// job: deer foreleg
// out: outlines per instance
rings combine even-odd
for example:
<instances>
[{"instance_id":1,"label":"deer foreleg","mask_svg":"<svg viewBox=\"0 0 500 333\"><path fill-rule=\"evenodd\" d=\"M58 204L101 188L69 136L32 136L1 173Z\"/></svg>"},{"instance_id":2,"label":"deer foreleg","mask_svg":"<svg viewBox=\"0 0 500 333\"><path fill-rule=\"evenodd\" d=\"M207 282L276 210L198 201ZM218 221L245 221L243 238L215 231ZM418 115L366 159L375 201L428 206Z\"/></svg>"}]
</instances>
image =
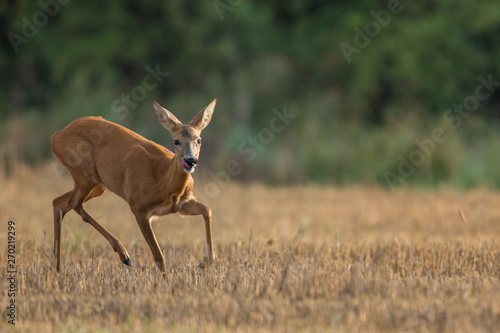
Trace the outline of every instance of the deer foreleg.
<instances>
[{"instance_id":1,"label":"deer foreleg","mask_svg":"<svg viewBox=\"0 0 500 333\"><path fill-rule=\"evenodd\" d=\"M181 204L179 208L179 213L182 215L202 215L204 219L206 232L206 238L208 249L208 264L211 265L215 259L213 248L212 233L212 215L210 207L193 199L191 199ZM204 266L203 264L199 266Z\"/></svg>"}]
</instances>

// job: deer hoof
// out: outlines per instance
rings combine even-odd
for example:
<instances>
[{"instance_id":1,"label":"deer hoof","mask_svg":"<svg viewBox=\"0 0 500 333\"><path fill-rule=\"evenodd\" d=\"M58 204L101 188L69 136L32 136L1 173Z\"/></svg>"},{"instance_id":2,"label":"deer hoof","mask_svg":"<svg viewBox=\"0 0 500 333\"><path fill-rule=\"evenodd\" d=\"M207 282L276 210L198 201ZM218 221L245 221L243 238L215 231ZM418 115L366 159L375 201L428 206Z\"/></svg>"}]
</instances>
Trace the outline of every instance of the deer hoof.
<instances>
[{"instance_id":1,"label":"deer hoof","mask_svg":"<svg viewBox=\"0 0 500 333\"><path fill-rule=\"evenodd\" d=\"M204 269L211 265L212 263L212 261L209 261L211 260L205 257L203 259L198 266L200 269Z\"/></svg>"},{"instance_id":2,"label":"deer hoof","mask_svg":"<svg viewBox=\"0 0 500 333\"><path fill-rule=\"evenodd\" d=\"M128 257L123 260L122 261L125 265L129 266L133 266L133 263L130 257Z\"/></svg>"}]
</instances>

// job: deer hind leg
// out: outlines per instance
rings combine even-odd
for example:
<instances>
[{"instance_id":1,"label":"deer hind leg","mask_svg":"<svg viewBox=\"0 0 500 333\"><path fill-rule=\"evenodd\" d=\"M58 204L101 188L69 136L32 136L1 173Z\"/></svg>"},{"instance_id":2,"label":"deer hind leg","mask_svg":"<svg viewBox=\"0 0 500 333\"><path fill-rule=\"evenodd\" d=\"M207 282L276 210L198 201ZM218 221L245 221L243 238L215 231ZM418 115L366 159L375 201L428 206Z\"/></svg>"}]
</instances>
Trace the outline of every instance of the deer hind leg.
<instances>
[{"instance_id":1,"label":"deer hind leg","mask_svg":"<svg viewBox=\"0 0 500 333\"><path fill-rule=\"evenodd\" d=\"M132 266L133 264L127 251L121 242L106 229L99 224L95 219L90 216L82 206L83 202L87 201L96 196L101 195L104 191L104 187L100 184L95 186L86 187L80 186L75 186L68 204L76 212L82 217L83 221L90 224L106 238L114 250L119 256L121 261L128 266Z\"/></svg>"},{"instance_id":2,"label":"deer hind leg","mask_svg":"<svg viewBox=\"0 0 500 333\"><path fill-rule=\"evenodd\" d=\"M179 208L179 213L182 215L202 215L204 219L205 224L207 247L208 245L208 265L211 265L215 259L213 248L212 233L212 215L210 207L193 199L192 199L182 204ZM205 267L205 264L203 261L200 265L201 269Z\"/></svg>"},{"instance_id":3,"label":"deer hind leg","mask_svg":"<svg viewBox=\"0 0 500 333\"><path fill-rule=\"evenodd\" d=\"M61 240L62 223L63 219L66 214L71 208L69 205L69 201L73 193L73 190L58 197L53 200L54 224L54 253L56 260L56 268L58 273L60 270L61 244ZM84 202L85 202L104 193L105 189L103 185L96 185L90 193L86 198Z\"/></svg>"},{"instance_id":4,"label":"deer hind leg","mask_svg":"<svg viewBox=\"0 0 500 333\"><path fill-rule=\"evenodd\" d=\"M58 197L53 200L54 224L54 253L56 260L56 269L58 273L60 270L61 248L61 238L62 220L66 214L71 208L68 204L69 200L72 196L73 190Z\"/></svg>"}]
</instances>

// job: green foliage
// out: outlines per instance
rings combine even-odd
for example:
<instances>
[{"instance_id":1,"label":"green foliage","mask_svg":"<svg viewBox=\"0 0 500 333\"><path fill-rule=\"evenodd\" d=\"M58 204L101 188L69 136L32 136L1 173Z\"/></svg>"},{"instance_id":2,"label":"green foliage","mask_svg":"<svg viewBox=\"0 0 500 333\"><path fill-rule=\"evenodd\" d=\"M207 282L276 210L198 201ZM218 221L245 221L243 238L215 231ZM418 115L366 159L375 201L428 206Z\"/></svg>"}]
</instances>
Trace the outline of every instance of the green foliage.
<instances>
[{"instance_id":1,"label":"green foliage","mask_svg":"<svg viewBox=\"0 0 500 333\"><path fill-rule=\"evenodd\" d=\"M278 183L317 181L343 184L355 182L386 183L384 174L398 169L398 156L411 153L415 148L415 139L428 137L435 126L448 126L443 119L445 112L474 94L480 75L500 82L500 7L493 3L450 0L416 2L400 1L397 14L389 12L392 1L273 1L136 1L92 1L60 3L49 0L40 2L14 1L0 4L0 30L4 38L0 50L0 122L2 152L15 150L22 159L34 162L50 156L50 135L73 119L85 115L101 115L162 143L170 143L170 138L156 122L150 102L157 100L185 121L214 98L219 98L215 116L206 134L202 156L212 169L223 169L228 160L235 159L244 164L240 179L257 179ZM458 186L500 185L500 175L496 170L495 144L500 140L497 121L500 94L498 86L463 123L405 182L431 184L449 182ZM297 117L281 131L250 161L237 147L269 126L275 109L284 107ZM137 87L144 87L149 68L170 73L140 95ZM369 35L369 44L359 45L358 30ZM341 46L343 42L358 50L346 57ZM126 106L123 97L132 95L136 96L122 113L117 106ZM22 43L13 46L10 32L24 39ZM36 30L32 37L26 35L27 24Z\"/></svg>"}]
</instances>

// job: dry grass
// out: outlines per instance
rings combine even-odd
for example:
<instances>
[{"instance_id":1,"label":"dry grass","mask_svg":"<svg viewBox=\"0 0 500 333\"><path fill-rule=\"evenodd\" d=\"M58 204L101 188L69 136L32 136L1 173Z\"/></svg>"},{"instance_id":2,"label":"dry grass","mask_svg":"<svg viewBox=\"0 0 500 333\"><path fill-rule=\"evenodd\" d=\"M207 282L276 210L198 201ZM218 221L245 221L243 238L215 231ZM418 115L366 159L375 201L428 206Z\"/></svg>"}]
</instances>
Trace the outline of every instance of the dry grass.
<instances>
[{"instance_id":1,"label":"dry grass","mask_svg":"<svg viewBox=\"0 0 500 333\"><path fill-rule=\"evenodd\" d=\"M72 184L66 176L60 179L50 165L33 170L22 168L10 179L0 178L3 190L0 194L0 272L5 277L7 262L5 244L8 219L16 220L18 273L17 328L24 332L57 331L79 332L248 331L269 331L366 332L370 331L469 332L494 332L500 327L500 221L500 194L483 190L460 192L443 189L436 191L401 190L390 192L376 188L323 188L315 187L271 188L258 185L228 185L210 204L214 213L214 239L218 261L206 271L196 267L203 254L204 229L201 217L183 218L169 215L154 222L156 234L167 258L168 272L164 277L155 267L150 253L126 204L110 192L87 203L88 211L124 243L136 264L132 269L124 266L104 239L73 212L68 213L63 228L63 258L61 275L54 272L52 257L52 198L70 189ZM3 310L8 303L7 281L1 278L0 304ZM0 323L0 332L10 328L4 314ZM203 182L198 181L198 188L203 188Z\"/></svg>"}]
</instances>

